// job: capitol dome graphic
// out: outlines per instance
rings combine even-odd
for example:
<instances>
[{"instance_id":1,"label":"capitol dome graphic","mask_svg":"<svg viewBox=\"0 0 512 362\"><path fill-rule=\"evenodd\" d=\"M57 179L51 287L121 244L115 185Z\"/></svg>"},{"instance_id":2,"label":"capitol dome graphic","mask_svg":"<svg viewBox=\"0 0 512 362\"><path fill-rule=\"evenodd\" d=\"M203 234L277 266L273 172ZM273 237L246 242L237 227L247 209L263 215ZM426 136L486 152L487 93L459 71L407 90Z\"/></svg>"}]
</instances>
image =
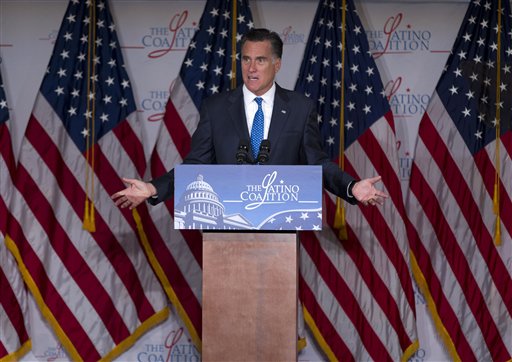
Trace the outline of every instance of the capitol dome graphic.
<instances>
[{"instance_id":1,"label":"capitol dome graphic","mask_svg":"<svg viewBox=\"0 0 512 362\"><path fill-rule=\"evenodd\" d=\"M239 214L229 215L225 215L225 208L219 196L208 182L205 181L203 175L199 174L196 179L187 186L185 191L181 196L175 208L175 229L252 229L253 227L246 218Z\"/></svg>"}]
</instances>

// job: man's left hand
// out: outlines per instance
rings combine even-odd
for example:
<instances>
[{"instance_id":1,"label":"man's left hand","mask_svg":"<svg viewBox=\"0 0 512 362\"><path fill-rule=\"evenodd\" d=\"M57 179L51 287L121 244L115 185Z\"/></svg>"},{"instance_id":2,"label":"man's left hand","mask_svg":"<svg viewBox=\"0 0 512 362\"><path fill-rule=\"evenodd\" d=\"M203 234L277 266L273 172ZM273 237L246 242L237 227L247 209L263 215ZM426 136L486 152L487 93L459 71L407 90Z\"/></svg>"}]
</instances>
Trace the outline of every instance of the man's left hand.
<instances>
[{"instance_id":1,"label":"man's left hand","mask_svg":"<svg viewBox=\"0 0 512 362\"><path fill-rule=\"evenodd\" d=\"M352 189L352 194L357 200L365 205L382 205L385 199L390 196L376 188L375 189L375 184L381 181L381 176L374 177L361 180L355 183Z\"/></svg>"}]
</instances>

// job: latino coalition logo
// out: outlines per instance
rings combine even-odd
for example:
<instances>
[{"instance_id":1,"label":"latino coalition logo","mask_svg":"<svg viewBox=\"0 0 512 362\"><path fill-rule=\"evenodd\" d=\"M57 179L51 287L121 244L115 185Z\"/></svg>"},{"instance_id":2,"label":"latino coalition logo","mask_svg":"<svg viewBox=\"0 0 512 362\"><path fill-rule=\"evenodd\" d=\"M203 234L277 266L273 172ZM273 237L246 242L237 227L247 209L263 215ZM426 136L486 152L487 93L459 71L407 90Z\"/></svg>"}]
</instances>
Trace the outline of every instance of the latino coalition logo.
<instances>
[{"instance_id":1,"label":"latino coalition logo","mask_svg":"<svg viewBox=\"0 0 512 362\"><path fill-rule=\"evenodd\" d=\"M424 296L418 286L416 282L413 282L413 289L414 293L415 301L417 305L426 305L426 301Z\"/></svg>"},{"instance_id":2,"label":"latino coalition logo","mask_svg":"<svg viewBox=\"0 0 512 362\"><path fill-rule=\"evenodd\" d=\"M137 362L198 362L201 360L200 355L196 347L192 344L190 340L183 340L184 332L183 328L178 328L180 329L170 331L168 335L167 335L163 344L146 344L143 350L137 354Z\"/></svg>"},{"instance_id":3,"label":"latino coalition logo","mask_svg":"<svg viewBox=\"0 0 512 362\"><path fill-rule=\"evenodd\" d=\"M48 41L51 43L49 44L55 44L55 42L57 38L58 34L58 30L53 29L49 34L44 37L40 37L39 40Z\"/></svg>"},{"instance_id":4,"label":"latino coalition logo","mask_svg":"<svg viewBox=\"0 0 512 362\"><path fill-rule=\"evenodd\" d=\"M409 152L406 152L405 156L399 157L399 171L401 180L408 180L410 177L413 160ZM398 141L399 146L401 145L401 141Z\"/></svg>"},{"instance_id":5,"label":"latino coalition logo","mask_svg":"<svg viewBox=\"0 0 512 362\"><path fill-rule=\"evenodd\" d=\"M248 202L245 206L245 210L253 210L263 205L290 202L290 201L297 202L299 201L299 195L300 189L299 185L286 185L284 181L280 180L278 184L275 184L277 176L277 171L275 171L266 175L265 176L260 184L247 185L246 190L242 191L239 198L244 202Z\"/></svg>"},{"instance_id":6,"label":"latino coalition logo","mask_svg":"<svg viewBox=\"0 0 512 362\"><path fill-rule=\"evenodd\" d=\"M298 33L294 30L292 26L289 26L284 28L280 34L280 36L284 44L291 45L301 43L305 43L306 41L305 34L303 33Z\"/></svg>"},{"instance_id":7,"label":"latino coalition logo","mask_svg":"<svg viewBox=\"0 0 512 362\"><path fill-rule=\"evenodd\" d=\"M407 24L404 29L399 29L404 17L402 13L397 14L389 17L384 24L382 30L366 30L370 50L373 54L375 59L385 54L392 53L409 53L419 51L430 51L430 42L432 35L429 30L414 30L412 24Z\"/></svg>"},{"instance_id":8,"label":"latino coalition logo","mask_svg":"<svg viewBox=\"0 0 512 362\"><path fill-rule=\"evenodd\" d=\"M147 120L150 122L155 122L163 120L166 104L169 98L170 93L166 90L149 90L145 97L141 100L141 111L150 113Z\"/></svg>"},{"instance_id":9,"label":"latino coalition logo","mask_svg":"<svg viewBox=\"0 0 512 362\"><path fill-rule=\"evenodd\" d=\"M422 348L419 348L408 360L408 362L423 362L427 356L426 350Z\"/></svg>"},{"instance_id":10,"label":"latino coalition logo","mask_svg":"<svg viewBox=\"0 0 512 362\"><path fill-rule=\"evenodd\" d=\"M194 35L197 28L197 24L194 20L189 26L185 25L189 15L188 9L178 13L174 14L166 27L161 26L157 26L149 28L147 34L143 35L141 39L141 42L144 48L149 49L148 58L160 58L172 51L186 51L190 42Z\"/></svg>"},{"instance_id":11,"label":"latino coalition logo","mask_svg":"<svg viewBox=\"0 0 512 362\"><path fill-rule=\"evenodd\" d=\"M57 344L56 346L48 346L44 353L35 356L38 360L43 361L51 362L61 360L68 360L68 357L63 348L61 344Z\"/></svg>"},{"instance_id":12,"label":"latino coalition logo","mask_svg":"<svg viewBox=\"0 0 512 362\"><path fill-rule=\"evenodd\" d=\"M394 117L407 118L415 116L421 116L426 110L431 97L429 94L423 93L414 93L409 87L402 89L403 78L400 76L393 80L388 81L384 86L384 90L389 102Z\"/></svg>"},{"instance_id":13,"label":"latino coalition logo","mask_svg":"<svg viewBox=\"0 0 512 362\"><path fill-rule=\"evenodd\" d=\"M402 90L403 78L400 76L395 79L388 81L384 86L384 90L394 116L397 119L409 120L415 117L421 117L425 112L430 101L431 96L429 94L415 93L408 87L404 90ZM399 158L399 166L400 178L403 180L409 180L413 160L408 149L402 149L402 143L399 139L397 142L397 148L401 156Z\"/></svg>"}]
</instances>

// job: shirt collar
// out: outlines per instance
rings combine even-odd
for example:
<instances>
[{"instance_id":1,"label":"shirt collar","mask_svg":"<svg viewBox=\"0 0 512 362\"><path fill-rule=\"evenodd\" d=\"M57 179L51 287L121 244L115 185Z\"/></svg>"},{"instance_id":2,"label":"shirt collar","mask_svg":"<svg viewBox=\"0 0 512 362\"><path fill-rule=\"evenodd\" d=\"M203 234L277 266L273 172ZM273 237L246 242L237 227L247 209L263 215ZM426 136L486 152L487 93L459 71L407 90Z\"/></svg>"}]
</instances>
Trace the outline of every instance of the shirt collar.
<instances>
[{"instance_id":1,"label":"shirt collar","mask_svg":"<svg viewBox=\"0 0 512 362\"><path fill-rule=\"evenodd\" d=\"M265 103L272 106L276 90L276 84L277 83L273 82L272 86L266 93L259 97L263 98L264 102ZM244 103L247 105L254 101L254 99L258 96L251 92L244 84L243 89Z\"/></svg>"}]
</instances>

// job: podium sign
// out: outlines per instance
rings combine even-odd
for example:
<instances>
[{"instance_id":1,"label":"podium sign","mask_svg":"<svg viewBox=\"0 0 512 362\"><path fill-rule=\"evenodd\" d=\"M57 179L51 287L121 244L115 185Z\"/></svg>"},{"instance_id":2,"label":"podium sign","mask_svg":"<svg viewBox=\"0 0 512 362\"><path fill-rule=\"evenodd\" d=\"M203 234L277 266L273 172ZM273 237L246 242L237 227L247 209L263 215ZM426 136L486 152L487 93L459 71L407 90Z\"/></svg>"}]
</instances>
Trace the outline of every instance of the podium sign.
<instances>
[{"instance_id":1,"label":"podium sign","mask_svg":"<svg viewBox=\"0 0 512 362\"><path fill-rule=\"evenodd\" d=\"M322 230L322 166L236 165L180 165L175 168L175 229L237 230L282 230L286 231L309 230Z\"/></svg>"}]
</instances>

